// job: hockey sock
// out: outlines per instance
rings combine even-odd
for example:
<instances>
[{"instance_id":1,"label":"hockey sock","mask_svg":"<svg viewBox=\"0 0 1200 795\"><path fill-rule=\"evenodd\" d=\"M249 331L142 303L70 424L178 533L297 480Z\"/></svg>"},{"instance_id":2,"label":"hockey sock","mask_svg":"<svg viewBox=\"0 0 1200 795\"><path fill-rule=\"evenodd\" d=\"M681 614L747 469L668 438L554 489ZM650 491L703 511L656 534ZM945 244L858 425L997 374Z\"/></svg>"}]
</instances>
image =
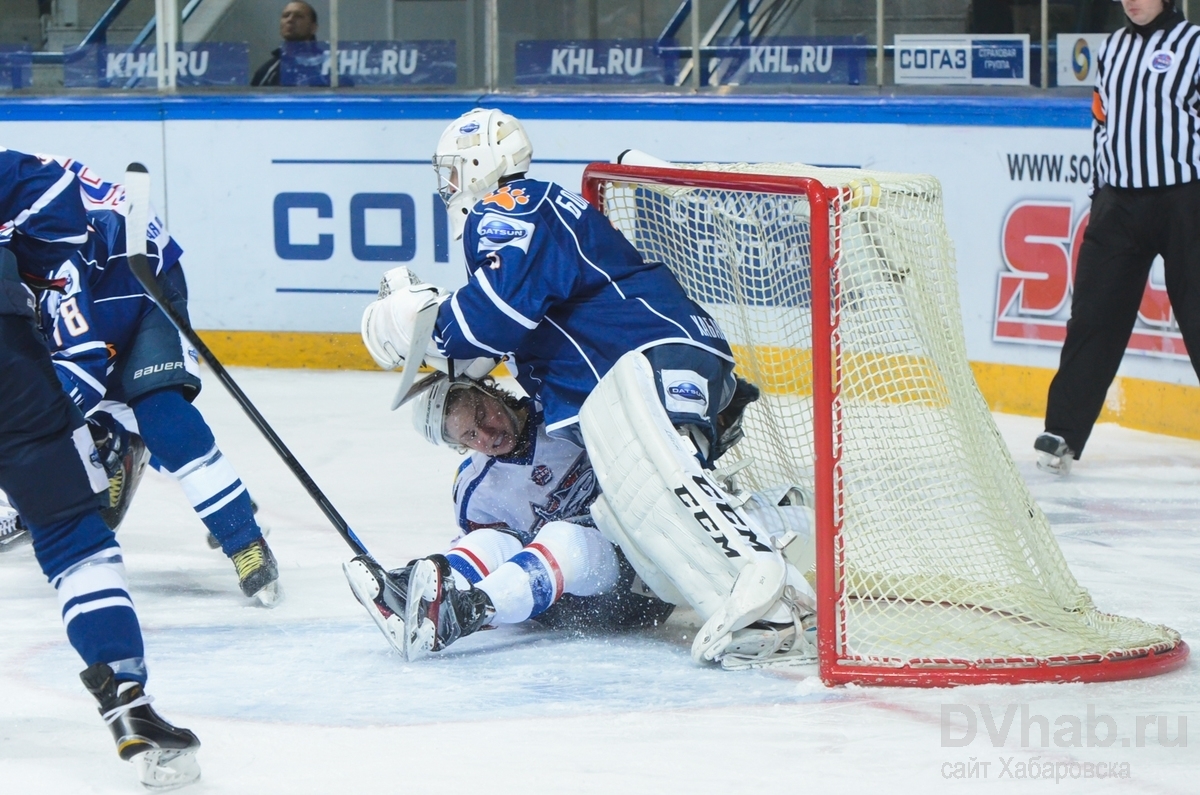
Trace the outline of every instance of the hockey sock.
<instances>
[{"instance_id":1,"label":"hockey sock","mask_svg":"<svg viewBox=\"0 0 1200 795\"><path fill-rule=\"evenodd\" d=\"M542 528L533 542L478 583L478 587L488 593L496 610L493 623L516 623L538 616L552 605L565 593L583 596L596 595L614 587L619 579L619 566L615 550L596 529L566 522L551 522Z\"/></svg>"},{"instance_id":2,"label":"hockey sock","mask_svg":"<svg viewBox=\"0 0 1200 795\"><path fill-rule=\"evenodd\" d=\"M523 548L521 542L510 534L491 528L482 528L469 533L461 539L445 554L456 574L457 587L464 588L468 584L477 584Z\"/></svg>"},{"instance_id":3,"label":"hockey sock","mask_svg":"<svg viewBox=\"0 0 1200 795\"><path fill-rule=\"evenodd\" d=\"M132 405L146 446L180 484L195 510L210 532L220 543L225 554L231 556L262 536L254 517L250 497L234 468L218 449L211 431L198 410L187 401L178 389L163 389L137 399Z\"/></svg>"},{"instance_id":4,"label":"hockey sock","mask_svg":"<svg viewBox=\"0 0 1200 795\"><path fill-rule=\"evenodd\" d=\"M53 580L57 592L63 620L70 642L88 666L101 662L106 663L113 669L116 679L145 684L147 676L140 627L127 586L121 550L114 542L112 546L93 554L74 564ZM93 520L102 523L97 514Z\"/></svg>"}]
</instances>

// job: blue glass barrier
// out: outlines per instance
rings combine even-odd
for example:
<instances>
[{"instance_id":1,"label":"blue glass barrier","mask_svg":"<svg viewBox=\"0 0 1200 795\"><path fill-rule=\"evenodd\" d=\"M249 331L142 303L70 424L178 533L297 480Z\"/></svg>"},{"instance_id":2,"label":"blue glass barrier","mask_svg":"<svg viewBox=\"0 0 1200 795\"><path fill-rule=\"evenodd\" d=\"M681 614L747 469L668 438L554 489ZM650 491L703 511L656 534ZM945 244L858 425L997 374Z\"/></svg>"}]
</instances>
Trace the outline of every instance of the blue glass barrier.
<instances>
[{"instance_id":1,"label":"blue glass barrier","mask_svg":"<svg viewBox=\"0 0 1200 795\"><path fill-rule=\"evenodd\" d=\"M867 40L860 36L826 36L822 37L769 37L757 44L744 46L731 43L719 46L718 50L723 57L732 58L736 66L726 69L721 84L759 85L764 84L809 84L858 85L862 83L866 72Z\"/></svg>"},{"instance_id":2,"label":"blue glass barrier","mask_svg":"<svg viewBox=\"0 0 1200 795\"><path fill-rule=\"evenodd\" d=\"M63 67L64 86L74 88L156 88L158 79L157 56L154 47L140 47L133 50L121 46L93 45L66 56ZM244 86L249 84L249 64L248 45L244 43L199 43L181 45L175 55L176 84L181 87L216 86Z\"/></svg>"},{"instance_id":3,"label":"blue glass barrier","mask_svg":"<svg viewBox=\"0 0 1200 795\"><path fill-rule=\"evenodd\" d=\"M516 84L523 85L662 84L671 80L664 58L657 53L654 39L612 39L608 40L530 40L516 42Z\"/></svg>"},{"instance_id":4,"label":"blue glass barrier","mask_svg":"<svg viewBox=\"0 0 1200 795\"><path fill-rule=\"evenodd\" d=\"M339 41L339 86L380 86L453 85L457 83L457 65L456 44L455 40L426 40L406 42L380 41ZM330 82L330 56L328 42L296 42L284 44L280 67L280 84L286 86L328 86Z\"/></svg>"},{"instance_id":5,"label":"blue glass barrier","mask_svg":"<svg viewBox=\"0 0 1200 795\"><path fill-rule=\"evenodd\" d=\"M0 90L8 90L26 88L32 84L32 55L29 45L0 45Z\"/></svg>"},{"instance_id":6,"label":"blue glass barrier","mask_svg":"<svg viewBox=\"0 0 1200 795\"><path fill-rule=\"evenodd\" d=\"M692 50L689 46L670 41L661 45L650 39L607 40L534 40L516 42L516 83L525 85L673 84L680 67L690 62ZM866 73L867 40L860 36L834 36L830 37L770 37L752 45L735 40L707 45L700 50L709 71L705 84L861 84Z\"/></svg>"}]
</instances>

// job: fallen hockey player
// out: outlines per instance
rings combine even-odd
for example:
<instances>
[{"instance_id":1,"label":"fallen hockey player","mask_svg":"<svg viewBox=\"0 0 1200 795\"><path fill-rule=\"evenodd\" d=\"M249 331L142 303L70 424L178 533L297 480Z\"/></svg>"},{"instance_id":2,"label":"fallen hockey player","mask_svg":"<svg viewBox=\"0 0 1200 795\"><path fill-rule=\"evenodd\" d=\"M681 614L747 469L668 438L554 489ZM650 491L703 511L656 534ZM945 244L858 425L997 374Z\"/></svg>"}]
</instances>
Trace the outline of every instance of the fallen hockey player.
<instances>
[{"instance_id":1,"label":"fallen hockey player","mask_svg":"<svg viewBox=\"0 0 1200 795\"><path fill-rule=\"evenodd\" d=\"M414 427L432 444L472 451L459 468L452 490L461 535L444 553L413 561L402 569L387 573L364 555L343 566L352 589L393 646L411 659L446 647L458 639L486 627L535 620L549 628L607 631L653 626L665 620L674 607L640 590L632 568L593 525L588 510L596 494L596 480L583 450L572 442L547 436L540 412L530 398L518 400L489 381L442 379L413 402ZM409 589L423 592L429 576L447 581L446 603L408 602ZM418 612L437 623L437 633L428 624L417 636L407 637L403 627L419 625Z\"/></svg>"},{"instance_id":2,"label":"fallen hockey player","mask_svg":"<svg viewBox=\"0 0 1200 795\"><path fill-rule=\"evenodd\" d=\"M462 637L491 626L536 620L544 626L582 631L608 631L651 626L665 620L674 606L652 597L619 550L596 529L589 511L599 489L585 451L573 442L548 435L538 403L528 398L518 399L489 380L441 379L413 401L413 426L431 443L471 451L458 470L452 492L461 535L445 553L414 561L402 569L386 573L368 557L357 558L344 566L351 588L393 646L410 659L445 648ZM745 507L778 536L791 531L801 537L797 550L811 545L811 514L800 491L787 489L774 498L749 494ZM730 651L727 663L755 661L779 650L759 645ZM423 598L433 580L443 583L442 599ZM807 589L798 569L788 566L796 588ZM788 636L785 631L771 637L770 647L783 646Z\"/></svg>"}]
</instances>

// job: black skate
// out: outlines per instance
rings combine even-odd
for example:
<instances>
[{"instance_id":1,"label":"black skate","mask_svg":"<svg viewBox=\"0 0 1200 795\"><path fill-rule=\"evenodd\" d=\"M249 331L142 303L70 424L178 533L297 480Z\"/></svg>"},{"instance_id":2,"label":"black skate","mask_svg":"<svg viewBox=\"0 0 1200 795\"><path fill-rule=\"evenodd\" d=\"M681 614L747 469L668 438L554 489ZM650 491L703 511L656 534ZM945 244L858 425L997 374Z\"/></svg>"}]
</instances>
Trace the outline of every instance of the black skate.
<instances>
[{"instance_id":1,"label":"black skate","mask_svg":"<svg viewBox=\"0 0 1200 795\"><path fill-rule=\"evenodd\" d=\"M1058 475L1067 475L1070 471L1072 463L1077 457L1075 451L1071 449L1063 437L1048 432L1042 434L1035 439L1034 448L1041 454L1037 463L1039 469Z\"/></svg>"},{"instance_id":2,"label":"black skate","mask_svg":"<svg viewBox=\"0 0 1200 795\"><path fill-rule=\"evenodd\" d=\"M362 604L393 648L404 654L404 620L409 576L412 566L389 573L385 571L369 556L361 555L343 564L343 570L351 589L358 601Z\"/></svg>"},{"instance_id":3,"label":"black skate","mask_svg":"<svg viewBox=\"0 0 1200 795\"><path fill-rule=\"evenodd\" d=\"M264 539L260 538L230 556L237 572L241 589L245 596L257 599L264 607L274 607L282 598L282 592L279 585L277 563L269 547Z\"/></svg>"},{"instance_id":4,"label":"black skate","mask_svg":"<svg viewBox=\"0 0 1200 795\"><path fill-rule=\"evenodd\" d=\"M410 573L406 600L405 625L403 652L406 660L413 661L431 652L442 650L460 638L478 631L496 611L485 591L470 587L466 590L459 590L456 586L448 559L442 555L433 555L414 563Z\"/></svg>"},{"instance_id":5,"label":"black skate","mask_svg":"<svg viewBox=\"0 0 1200 795\"><path fill-rule=\"evenodd\" d=\"M100 508L100 515L107 526L115 532L123 520L142 477L149 455L141 436L127 430L107 412L97 412L89 418L88 423L99 457L108 477L107 505Z\"/></svg>"},{"instance_id":6,"label":"black skate","mask_svg":"<svg viewBox=\"0 0 1200 795\"><path fill-rule=\"evenodd\" d=\"M116 682L110 665L97 662L80 674L82 682L100 704L99 713L112 730L120 759L133 762L143 785L157 791L173 789L193 782L199 778L200 770L195 755L201 743L190 730L175 727L159 716L150 705L151 697L145 694L141 685L134 682Z\"/></svg>"}]
</instances>

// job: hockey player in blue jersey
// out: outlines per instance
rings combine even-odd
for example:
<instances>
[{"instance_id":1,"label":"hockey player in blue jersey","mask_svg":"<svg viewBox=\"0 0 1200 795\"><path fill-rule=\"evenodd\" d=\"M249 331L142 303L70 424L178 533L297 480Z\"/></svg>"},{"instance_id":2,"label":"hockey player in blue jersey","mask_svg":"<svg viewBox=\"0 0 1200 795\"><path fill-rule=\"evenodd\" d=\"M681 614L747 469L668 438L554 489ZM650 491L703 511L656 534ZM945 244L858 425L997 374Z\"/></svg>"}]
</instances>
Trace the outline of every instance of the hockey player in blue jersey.
<instances>
[{"instance_id":1,"label":"hockey player in blue jersey","mask_svg":"<svg viewBox=\"0 0 1200 795\"><path fill-rule=\"evenodd\" d=\"M722 489L710 471L722 446L720 413L732 403L736 390L733 354L721 330L709 313L690 299L664 263L648 262L602 213L559 185L527 178L533 148L521 122L500 110L476 109L453 121L440 138L433 161L454 234L463 240L469 281L449 294L399 268L386 273L380 299L366 308L361 326L364 342L378 364L391 369L417 356L451 373L475 374L502 355L511 356L520 386L543 403L548 432L580 442L587 450L603 492L591 514L654 592L671 601L686 601L705 619L691 650L696 662L720 661L728 650L787 632L799 640L812 611L788 584L783 554ZM410 600L420 589L432 616L453 590L432 564L416 567L410 580ZM433 312L432 337L427 341L416 334Z\"/></svg>"},{"instance_id":2,"label":"hockey player in blue jersey","mask_svg":"<svg viewBox=\"0 0 1200 795\"><path fill-rule=\"evenodd\" d=\"M56 590L68 638L87 666L80 678L99 703L101 715L112 731L120 758L134 762L143 783L152 788L178 787L200 777L195 755L201 743L192 732L171 725L155 712L144 690L147 677L140 626L128 591L120 546L98 512L97 493L108 490L108 480L82 414L63 392L36 324L36 303L33 290L55 287L53 272L87 240L87 221L75 174L50 161L0 148L0 346L0 485L28 524L34 551L42 570Z\"/></svg>"},{"instance_id":3,"label":"hockey player in blue jersey","mask_svg":"<svg viewBox=\"0 0 1200 795\"><path fill-rule=\"evenodd\" d=\"M117 437L136 433L164 470L178 481L193 508L234 565L243 594L265 606L272 607L281 599L276 561L254 517L250 496L235 470L217 446L212 431L192 402L200 390L197 353L144 291L125 261L125 191L121 185L104 181L76 160L62 159L60 164L78 176L88 220L88 238L80 250L51 273L50 279L61 288L45 290L41 296L41 323L50 345L55 369L65 391L84 414ZM187 289L180 259L183 251L158 218L152 216L147 231L147 258L168 298L186 315ZM128 488L121 493L123 510L130 495Z\"/></svg>"}]
</instances>

